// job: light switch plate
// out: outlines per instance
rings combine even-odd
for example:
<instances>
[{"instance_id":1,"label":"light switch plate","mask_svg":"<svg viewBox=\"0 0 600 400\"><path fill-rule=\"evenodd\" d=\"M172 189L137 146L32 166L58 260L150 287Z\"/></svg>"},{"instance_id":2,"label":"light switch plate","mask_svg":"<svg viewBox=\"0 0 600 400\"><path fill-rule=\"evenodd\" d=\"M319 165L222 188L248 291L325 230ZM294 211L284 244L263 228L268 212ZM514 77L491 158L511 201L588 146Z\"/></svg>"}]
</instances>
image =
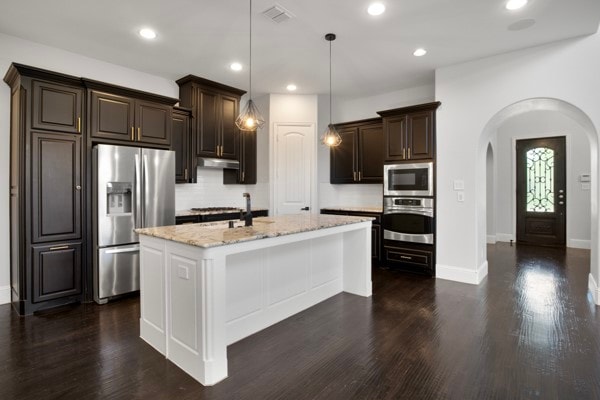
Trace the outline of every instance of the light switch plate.
<instances>
[{"instance_id":1,"label":"light switch plate","mask_svg":"<svg viewBox=\"0 0 600 400\"><path fill-rule=\"evenodd\" d=\"M462 180L454 180L453 184L454 188L454 190L464 190L464 181Z\"/></svg>"},{"instance_id":2,"label":"light switch plate","mask_svg":"<svg viewBox=\"0 0 600 400\"><path fill-rule=\"evenodd\" d=\"M458 191L457 194L457 201L460 202L464 202L464 192L462 191Z\"/></svg>"}]
</instances>

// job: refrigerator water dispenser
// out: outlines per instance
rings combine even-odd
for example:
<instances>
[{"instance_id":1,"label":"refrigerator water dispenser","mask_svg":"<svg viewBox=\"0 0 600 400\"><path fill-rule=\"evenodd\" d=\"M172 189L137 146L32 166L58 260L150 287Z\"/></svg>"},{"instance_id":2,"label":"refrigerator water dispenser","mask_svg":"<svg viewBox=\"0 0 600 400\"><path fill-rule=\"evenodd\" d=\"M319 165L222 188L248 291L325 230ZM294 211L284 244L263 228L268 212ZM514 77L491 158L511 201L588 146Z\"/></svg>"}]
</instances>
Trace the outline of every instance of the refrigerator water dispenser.
<instances>
[{"instance_id":1,"label":"refrigerator water dispenser","mask_svg":"<svg viewBox=\"0 0 600 400\"><path fill-rule=\"evenodd\" d=\"M106 209L108 215L115 215L130 214L132 211L132 183L128 182L108 182L106 186L107 200L107 205Z\"/></svg>"}]
</instances>

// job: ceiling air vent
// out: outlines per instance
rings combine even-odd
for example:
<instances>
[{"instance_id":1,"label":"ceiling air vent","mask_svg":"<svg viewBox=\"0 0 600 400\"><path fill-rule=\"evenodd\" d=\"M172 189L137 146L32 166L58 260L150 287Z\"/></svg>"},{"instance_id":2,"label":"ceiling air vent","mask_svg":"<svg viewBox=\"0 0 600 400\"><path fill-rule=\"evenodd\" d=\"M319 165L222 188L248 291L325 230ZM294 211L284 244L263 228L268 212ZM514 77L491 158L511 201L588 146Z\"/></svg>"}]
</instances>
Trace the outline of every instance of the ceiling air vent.
<instances>
[{"instance_id":1,"label":"ceiling air vent","mask_svg":"<svg viewBox=\"0 0 600 400\"><path fill-rule=\"evenodd\" d=\"M288 20L294 17L293 14L288 11L281 6L276 3L274 6L264 11L262 14L266 17L277 23L280 23Z\"/></svg>"}]
</instances>

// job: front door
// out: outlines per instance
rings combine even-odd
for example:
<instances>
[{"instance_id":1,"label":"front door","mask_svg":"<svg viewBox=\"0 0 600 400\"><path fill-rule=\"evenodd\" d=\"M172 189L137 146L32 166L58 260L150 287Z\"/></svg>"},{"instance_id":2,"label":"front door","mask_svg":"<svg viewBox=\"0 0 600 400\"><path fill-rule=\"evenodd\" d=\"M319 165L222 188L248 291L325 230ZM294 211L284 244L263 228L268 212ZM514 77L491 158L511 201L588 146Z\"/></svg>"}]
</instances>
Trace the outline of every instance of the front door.
<instances>
[{"instance_id":1,"label":"front door","mask_svg":"<svg viewBox=\"0 0 600 400\"><path fill-rule=\"evenodd\" d=\"M566 174L565 137L554 137L537 139L521 140L516 141L517 173L517 242L540 245L555 246L565 246L566 214Z\"/></svg>"}]
</instances>

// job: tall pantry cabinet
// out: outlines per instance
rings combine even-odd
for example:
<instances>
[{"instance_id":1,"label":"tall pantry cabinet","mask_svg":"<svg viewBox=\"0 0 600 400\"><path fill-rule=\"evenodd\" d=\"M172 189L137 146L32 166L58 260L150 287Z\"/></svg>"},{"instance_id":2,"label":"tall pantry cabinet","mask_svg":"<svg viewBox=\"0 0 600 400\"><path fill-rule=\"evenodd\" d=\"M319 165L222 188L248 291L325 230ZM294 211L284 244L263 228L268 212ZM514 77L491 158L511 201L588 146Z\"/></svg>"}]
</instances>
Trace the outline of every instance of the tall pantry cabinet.
<instances>
[{"instance_id":1,"label":"tall pantry cabinet","mask_svg":"<svg viewBox=\"0 0 600 400\"><path fill-rule=\"evenodd\" d=\"M4 79L11 89L10 152L10 193L11 299L13 307L22 315L30 314L37 310L82 300L82 268L84 220L82 216L85 205L83 200L84 184L83 166L85 162L84 142L84 96L85 92L80 79L20 65L12 64Z\"/></svg>"}]
</instances>

